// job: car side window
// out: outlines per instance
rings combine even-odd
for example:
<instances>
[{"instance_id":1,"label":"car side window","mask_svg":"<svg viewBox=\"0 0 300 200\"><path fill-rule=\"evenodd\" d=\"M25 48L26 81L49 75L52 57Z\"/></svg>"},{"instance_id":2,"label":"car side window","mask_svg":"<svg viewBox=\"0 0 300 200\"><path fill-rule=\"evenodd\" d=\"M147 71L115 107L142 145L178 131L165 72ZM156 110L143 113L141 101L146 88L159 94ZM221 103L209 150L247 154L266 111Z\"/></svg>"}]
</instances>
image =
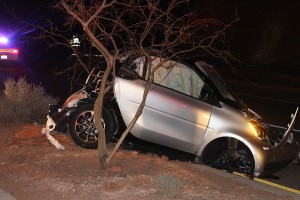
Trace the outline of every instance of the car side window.
<instances>
[{"instance_id":1,"label":"car side window","mask_svg":"<svg viewBox=\"0 0 300 200\"><path fill-rule=\"evenodd\" d=\"M145 57L140 57L133 60L126 58L123 59L118 62L119 66L118 65L119 69L118 72L120 76L124 78L128 78L127 76L128 74L133 77L134 75L136 79L137 78L143 78L143 71L145 71L146 61Z\"/></svg>"},{"instance_id":2,"label":"car side window","mask_svg":"<svg viewBox=\"0 0 300 200\"><path fill-rule=\"evenodd\" d=\"M201 91L204 85L204 82L194 70L183 64L173 61L165 61L154 73L154 83L161 85L179 92L193 97L198 98L200 97ZM155 67L162 63L162 62L161 58L156 58L152 63L152 67Z\"/></svg>"},{"instance_id":3,"label":"car side window","mask_svg":"<svg viewBox=\"0 0 300 200\"><path fill-rule=\"evenodd\" d=\"M152 69L157 68L154 73L154 83L162 86L168 88L195 98L200 99L205 101L208 100L208 92L205 88L207 87L202 79L194 70L187 66L181 63L169 60L164 60L163 58L155 57L157 58L152 57L155 58L151 62ZM141 57L133 61L131 69L132 67L139 76L140 77L146 79L147 77L147 72L145 73L147 63L145 57Z\"/></svg>"}]
</instances>

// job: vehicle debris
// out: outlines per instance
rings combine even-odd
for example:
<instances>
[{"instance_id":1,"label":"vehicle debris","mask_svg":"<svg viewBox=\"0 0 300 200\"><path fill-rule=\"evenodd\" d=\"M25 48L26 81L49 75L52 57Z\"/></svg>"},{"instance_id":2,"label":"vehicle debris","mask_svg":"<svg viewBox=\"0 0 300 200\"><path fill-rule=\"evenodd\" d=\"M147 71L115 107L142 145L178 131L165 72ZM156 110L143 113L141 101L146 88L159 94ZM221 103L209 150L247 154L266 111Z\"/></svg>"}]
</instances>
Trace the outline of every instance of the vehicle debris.
<instances>
[{"instance_id":1,"label":"vehicle debris","mask_svg":"<svg viewBox=\"0 0 300 200\"><path fill-rule=\"evenodd\" d=\"M59 150L63 150L65 149L64 146L59 143L50 133L50 131L54 130L55 127L54 124L53 120L47 116L47 120L46 127L41 130L42 134L45 134L47 138L50 142L53 145Z\"/></svg>"}]
</instances>

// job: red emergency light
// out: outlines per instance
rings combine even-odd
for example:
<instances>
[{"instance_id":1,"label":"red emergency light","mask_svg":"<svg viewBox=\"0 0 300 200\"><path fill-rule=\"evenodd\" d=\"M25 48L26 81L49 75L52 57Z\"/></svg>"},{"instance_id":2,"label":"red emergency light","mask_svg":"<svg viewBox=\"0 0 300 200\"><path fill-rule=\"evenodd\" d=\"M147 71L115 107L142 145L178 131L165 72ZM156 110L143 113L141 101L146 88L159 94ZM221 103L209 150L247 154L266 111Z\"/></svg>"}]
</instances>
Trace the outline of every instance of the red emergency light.
<instances>
[{"instance_id":1,"label":"red emergency light","mask_svg":"<svg viewBox=\"0 0 300 200\"><path fill-rule=\"evenodd\" d=\"M18 50L16 49L0 49L0 53L13 53L17 54L18 52Z\"/></svg>"}]
</instances>

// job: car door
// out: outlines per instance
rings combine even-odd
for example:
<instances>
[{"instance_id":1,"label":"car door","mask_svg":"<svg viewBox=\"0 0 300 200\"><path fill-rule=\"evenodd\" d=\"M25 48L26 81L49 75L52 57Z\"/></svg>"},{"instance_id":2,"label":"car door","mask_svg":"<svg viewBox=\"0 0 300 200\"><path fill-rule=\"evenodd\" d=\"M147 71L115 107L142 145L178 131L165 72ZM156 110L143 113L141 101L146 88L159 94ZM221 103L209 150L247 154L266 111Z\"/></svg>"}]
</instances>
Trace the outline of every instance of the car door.
<instances>
[{"instance_id":1,"label":"car door","mask_svg":"<svg viewBox=\"0 0 300 200\"><path fill-rule=\"evenodd\" d=\"M202 89L205 83L199 75L187 66L176 62L170 61L168 66L163 66L157 69L154 74L154 79L147 97L145 106L142 113L137 122L131 131L133 135L141 139L187 152L194 153L199 145L207 128L211 113L211 104L200 100L199 97ZM115 94L121 113L126 125L130 123L133 118L142 99L146 81L142 78L131 80L119 77L116 81L115 88ZM151 64L157 65L161 59Z\"/></svg>"}]
</instances>

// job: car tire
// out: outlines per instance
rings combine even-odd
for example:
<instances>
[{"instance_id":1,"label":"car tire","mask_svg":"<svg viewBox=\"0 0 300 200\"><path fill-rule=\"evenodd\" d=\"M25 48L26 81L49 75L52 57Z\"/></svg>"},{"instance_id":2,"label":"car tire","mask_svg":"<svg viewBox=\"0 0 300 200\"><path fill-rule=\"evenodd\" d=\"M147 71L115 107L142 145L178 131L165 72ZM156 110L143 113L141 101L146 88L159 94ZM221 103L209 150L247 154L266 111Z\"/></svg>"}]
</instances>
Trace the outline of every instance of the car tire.
<instances>
[{"instance_id":1,"label":"car tire","mask_svg":"<svg viewBox=\"0 0 300 200\"><path fill-rule=\"evenodd\" d=\"M248 147L242 142L234 138L227 138L223 137L225 138L220 138L213 141L207 146L203 152L202 158L196 157L195 162L199 163L203 163L208 165L214 168L221 169L230 172L230 173L237 172L245 174L250 177L253 177L254 173L255 164L254 157L252 153ZM229 143L231 143L232 149L229 149Z\"/></svg>"},{"instance_id":2,"label":"car tire","mask_svg":"<svg viewBox=\"0 0 300 200\"><path fill-rule=\"evenodd\" d=\"M96 149L98 146L98 131L94 123L94 104L89 104L85 105L79 106L77 110L73 113L72 114L69 121L69 131L72 138L75 142L75 143L81 147L89 149ZM113 136L115 129L114 117L111 113L107 108L103 107L102 121L105 128L106 139L106 143L108 143Z\"/></svg>"},{"instance_id":3,"label":"car tire","mask_svg":"<svg viewBox=\"0 0 300 200\"><path fill-rule=\"evenodd\" d=\"M235 153L231 155L228 150L226 152L224 151L220 154L217 160L218 160L219 168L227 171L231 173L235 171L236 172L243 173L249 177L253 177L254 173L254 167L255 165L254 158L249 148L242 142L238 140L233 138L229 138L229 140L236 142L236 146L233 151Z\"/></svg>"}]
</instances>

